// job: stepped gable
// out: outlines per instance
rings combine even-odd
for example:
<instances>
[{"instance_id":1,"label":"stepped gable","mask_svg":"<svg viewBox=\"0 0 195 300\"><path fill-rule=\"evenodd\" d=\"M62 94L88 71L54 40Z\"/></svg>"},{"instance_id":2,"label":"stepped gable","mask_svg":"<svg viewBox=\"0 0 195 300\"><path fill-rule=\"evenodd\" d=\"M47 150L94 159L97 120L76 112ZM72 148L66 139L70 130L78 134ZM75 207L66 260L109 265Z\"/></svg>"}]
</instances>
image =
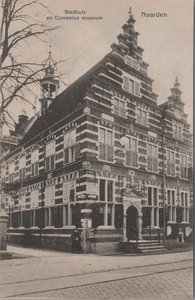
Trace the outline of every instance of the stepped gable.
<instances>
[{"instance_id":1,"label":"stepped gable","mask_svg":"<svg viewBox=\"0 0 195 300\"><path fill-rule=\"evenodd\" d=\"M50 105L44 116L40 116L24 137L20 145L21 145L34 138L34 137L58 122L67 116L82 105L82 101L86 94L86 89L90 88L93 93L92 83L97 82L101 82L106 85L109 90L113 88L122 93L124 93L128 96L146 104L149 103L155 106L157 105L157 99L158 95L153 92L152 87L153 80L147 74L148 64L143 61L142 55L144 50L138 44L138 36L139 34L134 27L135 20L130 7L129 13L129 17L126 23L122 27L122 32L117 36L118 42L111 45L111 51L101 60L88 71L73 83L64 91L55 98ZM141 97L137 97L124 91L123 84L123 71L137 78L141 84L140 89L142 95ZM122 71L117 70L116 65L119 65Z\"/></svg>"}]
</instances>

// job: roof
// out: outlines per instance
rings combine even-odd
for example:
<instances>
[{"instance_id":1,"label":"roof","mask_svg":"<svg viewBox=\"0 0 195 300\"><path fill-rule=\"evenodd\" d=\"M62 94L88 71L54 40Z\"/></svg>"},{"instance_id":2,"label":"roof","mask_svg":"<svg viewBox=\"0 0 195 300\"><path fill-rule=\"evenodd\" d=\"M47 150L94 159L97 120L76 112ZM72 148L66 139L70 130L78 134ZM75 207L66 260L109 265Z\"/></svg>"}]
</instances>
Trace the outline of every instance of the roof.
<instances>
[{"instance_id":1,"label":"roof","mask_svg":"<svg viewBox=\"0 0 195 300\"><path fill-rule=\"evenodd\" d=\"M40 116L35 122L23 138L20 144L20 146L45 130L64 118L72 112L76 108L83 98L87 87L90 86L92 76L97 72L102 62L104 61L105 57L101 60L89 70L85 73L60 94L55 98L49 107L47 112L46 112L45 116Z\"/></svg>"}]
</instances>

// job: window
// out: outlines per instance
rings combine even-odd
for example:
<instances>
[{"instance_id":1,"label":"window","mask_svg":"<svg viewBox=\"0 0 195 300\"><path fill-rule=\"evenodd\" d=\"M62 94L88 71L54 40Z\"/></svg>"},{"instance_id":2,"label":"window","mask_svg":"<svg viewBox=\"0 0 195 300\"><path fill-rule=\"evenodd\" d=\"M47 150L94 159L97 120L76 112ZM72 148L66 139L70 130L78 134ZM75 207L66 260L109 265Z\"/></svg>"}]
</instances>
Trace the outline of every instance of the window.
<instances>
[{"instance_id":1,"label":"window","mask_svg":"<svg viewBox=\"0 0 195 300\"><path fill-rule=\"evenodd\" d=\"M76 181L74 180L70 180L72 181L67 181L63 183L63 194L64 202L70 201L73 202L75 201L75 197Z\"/></svg>"},{"instance_id":2,"label":"window","mask_svg":"<svg viewBox=\"0 0 195 300\"><path fill-rule=\"evenodd\" d=\"M158 198L157 188L152 187L148 187L148 205L151 205L158 206L158 200L157 196Z\"/></svg>"},{"instance_id":3,"label":"window","mask_svg":"<svg viewBox=\"0 0 195 300\"><path fill-rule=\"evenodd\" d=\"M98 200L102 201L106 201L113 202L113 181L102 179L100 179L99 182L99 193L100 199Z\"/></svg>"},{"instance_id":4,"label":"window","mask_svg":"<svg viewBox=\"0 0 195 300\"><path fill-rule=\"evenodd\" d=\"M6 180L6 166L5 165L1 167L1 180L3 184Z\"/></svg>"},{"instance_id":5,"label":"window","mask_svg":"<svg viewBox=\"0 0 195 300\"><path fill-rule=\"evenodd\" d=\"M125 56L125 62L130 66L133 68L138 69L139 66L138 61L133 58L129 56Z\"/></svg>"},{"instance_id":6,"label":"window","mask_svg":"<svg viewBox=\"0 0 195 300\"><path fill-rule=\"evenodd\" d=\"M19 180L21 181L25 180L26 170L24 167L23 169L19 170Z\"/></svg>"},{"instance_id":7,"label":"window","mask_svg":"<svg viewBox=\"0 0 195 300\"><path fill-rule=\"evenodd\" d=\"M10 173L12 174L9 174L9 183L13 183L14 181L14 173Z\"/></svg>"},{"instance_id":8,"label":"window","mask_svg":"<svg viewBox=\"0 0 195 300\"><path fill-rule=\"evenodd\" d=\"M168 150L166 150L166 154L167 168L167 175L174 176L175 176L175 155L174 151Z\"/></svg>"},{"instance_id":9,"label":"window","mask_svg":"<svg viewBox=\"0 0 195 300\"><path fill-rule=\"evenodd\" d=\"M107 201L112 202L113 202L113 182L108 180L107 183Z\"/></svg>"},{"instance_id":10,"label":"window","mask_svg":"<svg viewBox=\"0 0 195 300\"><path fill-rule=\"evenodd\" d=\"M147 147L147 157L148 155L147 161L147 165L148 171L157 172L158 170L158 150L157 146L150 144L148 144Z\"/></svg>"},{"instance_id":11,"label":"window","mask_svg":"<svg viewBox=\"0 0 195 300\"><path fill-rule=\"evenodd\" d=\"M26 165L26 159L25 155L24 155L20 157L19 162L19 180L21 181L25 180L26 176L26 167L25 169Z\"/></svg>"},{"instance_id":12,"label":"window","mask_svg":"<svg viewBox=\"0 0 195 300\"><path fill-rule=\"evenodd\" d=\"M105 187L106 181L102 179L100 179L99 186L99 191L100 199L101 201L105 201Z\"/></svg>"},{"instance_id":13,"label":"window","mask_svg":"<svg viewBox=\"0 0 195 300\"><path fill-rule=\"evenodd\" d=\"M182 217L182 222L189 222L189 196L188 192L181 192L181 201Z\"/></svg>"},{"instance_id":14,"label":"window","mask_svg":"<svg viewBox=\"0 0 195 300\"><path fill-rule=\"evenodd\" d=\"M74 161L75 160L76 144L76 129L73 130L65 134L64 139L64 149L65 147L64 154L64 163L66 164Z\"/></svg>"},{"instance_id":15,"label":"window","mask_svg":"<svg viewBox=\"0 0 195 300\"><path fill-rule=\"evenodd\" d=\"M147 190L148 203L147 204L144 208L143 206L143 227L154 226L159 226L159 210L158 193L158 189L155 187L148 187Z\"/></svg>"},{"instance_id":16,"label":"window","mask_svg":"<svg viewBox=\"0 0 195 300\"><path fill-rule=\"evenodd\" d=\"M45 164L45 170L47 171L51 170L55 168L55 155L50 155L52 156L46 157Z\"/></svg>"},{"instance_id":17,"label":"window","mask_svg":"<svg viewBox=\"0 0 195 300\"><path fill-rule=\"evenodd\" d=\"M33 191L31 191L31 208L38 208L39 206L39 191L37 190Z\"/></svg>"},{"instance_id":18,"label":"window","mask_svg":"<svg viewBox=\"0 0 195 300\"><path fill-rule=\"evenodd\" d=\"M126 151L126 165L128 165L133 167L137 167L137 140L133 138L129 138L131 137L127 138L127 142L128 141L125 145Z\"/></svg>"},{"instance_id":19,"label":"window","mask_svg":"<svg viewBox=\"0 0 195 300\"><path fill-rule=\"evenodd\" d=\"M10 179L9 177L9 182L13 182L12 177L13 179L13 175L11 174L14 174L15 166L15 165L14 161L11 161L9 164L9 175Z\"/></svg>"},{"instance_id":20,"label":"window","mask_svg":"<svg viewBox=\"0 0 195 300\"><path fill-rule=\"evenodd\" d=\"M180 172L181 178L188 178L188 157L185 155L181 154L180 157Z\"/></svg>"},{"instance_id":21,"label":"window","mask_svg":"<svg viewBox=\"0 0 195 300\"><path fill-rule=\"evenodd\" d=\"M124 90L126 90L126 91L139 97L140 97L140 84L132 79L128 78L130 77L124 76Z\"/></svg>"},{"instance_id":22,"label":"window","mask_svg":"<svg viewBox=\"0 0 195 300\"><path fill-rule=\"evenodd\" d=\"M52 141L46 145L46 152L45 167L45 171L47 171L51 170L55 168L55 142L54 140Z\"/></svg>"},{"instance_id":23,"label":"window","mask_svg":"<svg viewBox=\"0 0 195 300\"><path fill-rule=\"evenodd\" d=\"M167 190L167 196L168 212L169 222L176 222L176 212L175 197L175 191L173 190Z\"/></svg>"},{"instance_id":24,"label":"window","mask_svg":"<svg viewBox=\"0 0 195 300\"><path fill-rule=\"evenodd\" d=\"M64 160L65 164L69 163L75 160L75 146L71 146L71 147L65 149L64 154Z\"/></svg>"},{"instance_id":25,"label":"window","mask_svg":"<svg viewBox=\"0 0 195 300\"><path fill-rule=\"evenodd\" d=\"M136 119L137 123L141 124L145 126L149 125L148 124L148 122L147 111L139 107L138 109L137 107L137 112Z\"/></svg>"},{"instance_id":26,"label":"window","mask_svg":"<svg viewBox=\"0 0 195 300\"><path fill-rule=\"evenodd\" d=\"M184 138L183 137L183 126L182 125L174 124L173 127L173 137L177 138L178 139Z\"/></svg>"},{"instance_id":27,"label":"window","mask_svg":"<svg viewBox=\"0 0 195 300\"><path fill-rule=\"evenodd\" d=\"M39 162L38 164L39 158L39 150L38 149L34 150L31 154L31 172L32 176L35 176L39 174Z\"/></svg>"},{"instance_id":28,"label":"window","mask_svg":"<svg viewBox=\"0 0 195 300\"><path fill-rule=\"evenodd\" d=\"M35 164L34 162L31 166L31 172L32 176L35 176L39 174L39 165L37 161Z\"/></svg>"},{"instance_id":29,"label":"window","mask_svg":"<svg viewBox=\"0 0 195 300\"><path fill-rule=\"evenodd\" d=\"M46 186L45 189L45 206L47 206L54 205L55 203L55 185L50 185L52 186Z\"/></svg>"},{"instance_id":30,"label":"window","mask_svg":"<svg viewBox=\"0 0 195 300\"><path fill-rule=\"evenodd\" d=\"M99 131L99 158L103 160L112 161L113 161L113 133L110 131L106 129L100 128Z\"/></svg>"},{"instance_id":31,"label":"window","mask_svg":"<svg viewBox=\"0 0 195 300\"><path fill-rule=\"evenodd\" d=\"M126 102L122 100L117 98L114 98L114 113L124 118L126 117L125 103Z\"/></svg>"},{"instance_id":32,"label":"window","mask_svg":"<svg viewBox=\"0 0 195 300\"><path fill-rule=\"evenodd\" d=\"M113 202L114 198L113 193L113 181L104 179L100 179L99 182L99 199L101 203L100 206L100 212L99 210L100 216L100 225L110 226L113 225L114 221L113 215L114 211L113 212L114 208Z\"/></svg>"}]
</instances>

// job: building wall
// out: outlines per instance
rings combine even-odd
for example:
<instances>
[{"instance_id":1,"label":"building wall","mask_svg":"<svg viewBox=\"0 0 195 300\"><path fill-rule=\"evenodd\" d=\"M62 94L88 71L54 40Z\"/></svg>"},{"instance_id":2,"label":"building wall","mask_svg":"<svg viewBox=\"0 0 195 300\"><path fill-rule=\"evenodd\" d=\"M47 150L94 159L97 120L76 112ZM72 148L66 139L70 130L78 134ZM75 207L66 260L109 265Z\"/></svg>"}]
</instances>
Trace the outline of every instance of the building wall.
<instances>
[{"instance_id":1,"label":"building wall","mask_svg":"<svg viewBox=\"0 0 195 300\"><path fill-rule=\"evenodd\" d=\"M142 224L146 236L148 227L163 228L163 208L166 204L167 235L172 236L175 231L175 224L182 224L189 229L191 224L190 213L193 201L191 172L192 166L192 160L191 137L177 81L171 91L171 95L164 106L157 106L157 96L152 87L153 81L148 75L148 65L142 58L143 49L138 46L135 37L133 47L131 37L134 21L131 16L129 20L123 27L123 33L118 36L118 42L111 46L112 50L101 62L96 71L92 73L83 98L78 100L79 105L70 114L60 121L56 119L56 123L46 130L33 137L2 159L1 164L1 180L4 192L1 196L1 202L10 216L10 239L14 237L14 232L24 228L50 230L52 237L57 236L57 228L76 226L81 228L84 224L100 231L99 235L106 236L104 231L109 229L113 236L107 236L107 241L117 244L121 237L122 231L116 233L116 229L122 229L125 211L123 209L125 192L133 190L139 195L143 217ZM101 244L93 231L93 237L101 249Z\"/></svg>"}]
</instances>

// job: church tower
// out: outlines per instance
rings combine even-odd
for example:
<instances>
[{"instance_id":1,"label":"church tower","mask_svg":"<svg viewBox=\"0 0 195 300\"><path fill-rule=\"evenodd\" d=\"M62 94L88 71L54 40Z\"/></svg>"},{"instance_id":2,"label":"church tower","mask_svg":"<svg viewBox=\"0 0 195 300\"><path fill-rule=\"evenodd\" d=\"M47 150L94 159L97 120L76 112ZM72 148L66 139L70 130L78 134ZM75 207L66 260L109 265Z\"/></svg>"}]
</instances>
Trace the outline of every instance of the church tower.
<instances>
[{"instance_id":1,"label":"church tower","mask_svg":"<svg viewBox=\"0 0 195 300\"><path fill-rule=\"evenodd\" d=\"M51 47L50 45L49 55L47 59L43 62L44 75L42 79L40 80L41 90L41 96L40 100L41 106L41 116L44 116L49 106L55 98L57 96L59 88L59 80L55 79L57 78L56 73L57 69L56 68L56 63L53 59L51 55Z\"/></svg>"}]
</instances>

